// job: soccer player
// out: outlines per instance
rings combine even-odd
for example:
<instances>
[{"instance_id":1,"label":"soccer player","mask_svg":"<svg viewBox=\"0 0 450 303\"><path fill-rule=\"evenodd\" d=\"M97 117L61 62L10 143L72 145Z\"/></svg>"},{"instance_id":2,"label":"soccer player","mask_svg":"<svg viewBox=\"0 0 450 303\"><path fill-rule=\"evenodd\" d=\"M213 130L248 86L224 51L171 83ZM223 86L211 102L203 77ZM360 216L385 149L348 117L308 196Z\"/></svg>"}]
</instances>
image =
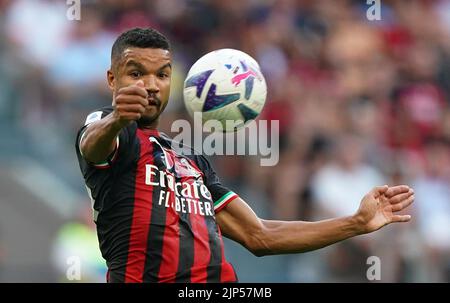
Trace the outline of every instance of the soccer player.
<instances>
[{"instance_id":1,"label":"soccer player","mask_svg":"<svg viewBox=\"0 0 450 303\"><path fill-rule=\"evenodd\" d=\"M363 197L359 208L353 216L314 222L261 220L238 195L221 184L217 175L205 157L192 153L174 152L171 139L157 130L159 121L169 98L171 79L171 52L168 40L156 30L136 28L123 33L117 39L112 47L111 68L107 72L107 80L113 96L111 106L94 111L88 115L84 126L79 130L76 141L76 150L80 166L93 206L101 252L108 266L107 282L237 282L237 277L234 268L225 258L222 235L238 242L257 256L276 254L299 253L318 249L345 239L374 231L392 222L408 222L411 216L394 214L412 203L414 199L413 190L405 185L391 187L385 186L375 187ZM188 152L191 147L183 146Z\"/></svg>"}]
</instances>

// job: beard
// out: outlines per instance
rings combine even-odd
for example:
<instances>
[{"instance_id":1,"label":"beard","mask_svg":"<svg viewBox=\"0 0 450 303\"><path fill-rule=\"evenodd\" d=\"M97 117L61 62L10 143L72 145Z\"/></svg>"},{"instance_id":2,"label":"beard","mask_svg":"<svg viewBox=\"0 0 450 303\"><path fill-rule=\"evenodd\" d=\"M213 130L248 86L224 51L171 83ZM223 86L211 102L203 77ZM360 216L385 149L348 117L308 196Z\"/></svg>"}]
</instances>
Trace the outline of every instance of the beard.
<instances>
[{"instance_id":1,"label":"beard","mask_svg":"<svg viewBox=\"0 0 450 303\"><path fill-rule=\"evenodd\" d=\"M158 106L150 113L144 113L139 120L137 120L138 127L149 127L156 128L158 125L158 123L160 116L164 110L167 104L167 103L163 104L162 106L160 102L158 102L159 106Z\"/></svg>"},{"instance_id":2,"label":"beard","mask_svg":"<svg viewBox=\"0 0 450 303\"><path fill-rule=\"evenodd\" d=\"M141 127L155 126L155 124L159 119L160 113L158 112L152 115L142 115L140 119L138 120L137 121L138 126Z\"/></svg>"}]
</instances>

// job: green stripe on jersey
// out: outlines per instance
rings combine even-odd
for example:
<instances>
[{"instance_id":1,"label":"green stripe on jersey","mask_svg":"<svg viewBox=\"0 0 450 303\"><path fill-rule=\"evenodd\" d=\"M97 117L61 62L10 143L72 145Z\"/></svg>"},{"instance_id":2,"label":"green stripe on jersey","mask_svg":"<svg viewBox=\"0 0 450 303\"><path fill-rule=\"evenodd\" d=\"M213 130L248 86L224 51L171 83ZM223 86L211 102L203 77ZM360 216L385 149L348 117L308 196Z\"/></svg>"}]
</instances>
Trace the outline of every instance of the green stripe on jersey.
<instances>
[{"instance_id":1,"label":"green stripe on jersey","mask_svg":"<svg viewBox=\"0 0 450 303\"><path fill-rule=\"evenodd\" d=\"M235 193L231 191L221 197L220 199L214 202L214 209L215 209L219 208L222 204L226 202L228 198L229 198L235 194Z\"/></svg>"}]
</instances>

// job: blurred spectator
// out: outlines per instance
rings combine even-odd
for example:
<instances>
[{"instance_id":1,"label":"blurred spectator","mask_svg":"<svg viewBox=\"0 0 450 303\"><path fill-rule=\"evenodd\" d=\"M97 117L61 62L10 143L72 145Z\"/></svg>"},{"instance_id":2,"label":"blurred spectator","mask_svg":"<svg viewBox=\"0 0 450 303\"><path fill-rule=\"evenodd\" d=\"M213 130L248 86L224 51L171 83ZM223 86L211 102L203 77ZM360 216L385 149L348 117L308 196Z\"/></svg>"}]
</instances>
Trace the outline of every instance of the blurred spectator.
<instances>
[{"instance_id":1,"label":"blurred spectator","mask_svg":"<svg viewBox=\"0 0 450 303\"><path fill-rule=\"evenodd\" d=\"M449 281L450 267L450 160L449 143L441 141L430 141L425 148L425 165L423 174L419 175L412 181L412 185L415 190L416 200L416 206L418 217L418 224L420 236L425 247L425 251L427 255L428 277L430 280L442 282Z\"/></svg>"},{"instance_id":2,"label":"blurred spectator","mask_svg":"<svg viewBox=\"0 0 450 303\"><path fill-rule=\"evenodd\" d=\"M66 19L66 11L67 7L63 1L45 0L36 1L30 0L19 0L15 1L11 1L11 5L6 15L6 29L8 36L10 42L17 45L22 55L29 63L37 65L45 66L52 62L52 58L57 55L66 42L69 37L68 33L73 24Z\"/></svg>"},{"instance_id":3,"label":"blurred spectator","mask_svg":"<svg viewBox=\"0 0 450 303\"><path fill-rule=\"evenodd\" d=\"M364 158L364 147L361 140L354 136L344 134L343 136L335 138L335 148L330 151L333 155L332 160L322 166L312 178L311 190L313 196L315 215L314 220L348 216L354 214L358 208L362 197L372 188L374 184L386 184L385 178L379 170L367 164ZM328 249L327 261L332 271L332 277L339 277L350 280L346 281L357 281L362 272L364 272L364 263L367 256L373 255L367 246L366 237L359 237L336 245Z\"/></svg>"},{"instance_id":4,"label":"blurred spectator","mask_svg":"<svg viewBox=\"0 0 450 303\"><path fill-rule=\"evenodd\" d=\"M358 209L361 198L372 188L374 184L387 184L384 176L375 168L365 164L364 157L364 147L359 139L350 135L346 135L336 138L336 144L335 148L332 152L334 155L333 160L323 166L313 178L312 185L312 189L315 200L318 204L318 208L325 213L320 217L339 217L351 215Z\"/></svg>"},{"instance_id":5,"label":"blurred spectator","mask_svg":"<svg viewBox=\"0 0 450 303\"><path fill-rule=\"evenodd\" d=\"M106 282L107 267L105 261L102 257L99 248L99 244L94 224L92 220L92 211L87 207L82 215L74 220L69 221L62 226L56 235L52 249L52 253L51 258L56 271L60 278L59 282L74 282L93 283L98 282L102 283Z\"/></svg>"},{"instance_id":6,"label":"blurred spectator","mask_svg":"<svg viewBox=\"0 0 450 303\"><path fill-rule=\"evenodd\" d=\"M97 87L105 88L106 71L110 66L110 54L112 45L116 36L112 33L104 30L103 18L97 6L83 6L83 20L78 26L74 27L71 32L67 33L71 38L61 51L49 61L49 72L51 81L58 87L62 87L67 86L73 90L79 90L79 86L85 89L91 89Z\"/></svg>"}]
</instances>

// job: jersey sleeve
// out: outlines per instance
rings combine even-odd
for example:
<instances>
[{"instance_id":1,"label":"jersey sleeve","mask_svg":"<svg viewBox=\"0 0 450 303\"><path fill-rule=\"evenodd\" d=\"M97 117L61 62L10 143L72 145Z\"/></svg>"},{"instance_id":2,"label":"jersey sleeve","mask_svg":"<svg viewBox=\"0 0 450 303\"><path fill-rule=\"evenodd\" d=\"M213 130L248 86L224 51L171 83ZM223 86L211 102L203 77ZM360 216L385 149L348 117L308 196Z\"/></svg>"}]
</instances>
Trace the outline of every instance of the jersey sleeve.
<instances>
[{"instance_id":1,"label":"jersey sleeve","mask_svg":"<svg viewBox=\"0 0 450 303\"><path fill-rule=\"evenodd\" d=\"M205 178L205 184L211 194L214 205L215 214L222 210L225 206L239 196L234 192L221 184L219 178L207 159L203 156L199 156L198 159L199 164L204 174Z\"/></svg>"},{"instance_id":2,"label":"jersey sleeve","mask_svg":"<svg viewBox=\"0 0 450 303\"><path fill-rule=\"evenodd\" d=\"M128 140L128 136L126 134L126 130L122 130L116 140L116 144L114 150L107 158L104 162L97 163L93 163L86 160L80 148L81 143L84 138L86 131L90 125L94 122L102 119L112 112L112 108L103 108L90 113L87 117L84 124L78 132L76 142L76 146L77 152L82 157L78 157L86 164L91 167L98 169L106 169L110 168L117 159L120 150L123 150L122 146L126 146Z\"/></svg>"},{"instance_id":3,"label":"jersey sleeve","mask_svg":"<svg viewBox=\"0 0 450 303\"><path fill-rule=\"evenodd\" d=\"M86 130L93 123L105 117L114 109L106 107L89 114L84 124L79 130L76 137L75 144L77 158L94 211L94 221L97 221L97 217L102 210L112 205L116 198L111 198L111 195L117 195L115 186L118 178L123 176L123 173L129 171L136 161L138 156L137 149L132 139L135 129L134 124L123 128L119 133L116 143L116 147L105 163L90 163L83 157L80 148L80 142Z\"/></svg>"}]
</instances>

